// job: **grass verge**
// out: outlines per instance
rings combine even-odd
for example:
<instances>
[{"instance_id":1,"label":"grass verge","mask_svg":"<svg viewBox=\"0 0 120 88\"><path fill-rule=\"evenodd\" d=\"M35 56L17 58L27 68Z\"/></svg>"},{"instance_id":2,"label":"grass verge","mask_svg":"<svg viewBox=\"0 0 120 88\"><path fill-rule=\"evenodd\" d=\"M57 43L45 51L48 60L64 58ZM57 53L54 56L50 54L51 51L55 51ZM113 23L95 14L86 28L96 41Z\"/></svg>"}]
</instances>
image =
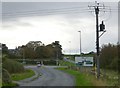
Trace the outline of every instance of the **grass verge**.
<instances>
[{"instance_id":1,"label":"grass verge","mask_svg":"<svg viewBox=\"0 0 120 88\"><path fill-rule=\"evenodd\" d=\"M3 83L2 86L2 88L13 88L18 86L18 84L14 83Z\"/></svg>"},{"instance_id":2,"label":"grass verge","mask_svg":"<svg viewBox=\"0 0 120 88\"><path fill-rule=\"evenodd\" d=\"M117 71L116 71L105 69L101 69L101 73L103 74L103 79L106 79L107 83L112 86L118 85L119 86L120 86L120 84L118 84L118 80L120 76L120 73L119 75Z\"/></svg>"},{"instance_id":3,"label":"grass verge","mask_svg":"<svg viewBox=\"0 0 120 88\"><path fill-rule=\"evenodd\" d=\"M61 70L66 72L74 76L75 78L75 85L78 86L92 86L92 83L88 80L86 79L86 75L81 73L77 71L72 70L65 68L58 68L56 69Z\"/></svg>"},{"instance_id":4,"label":"grass verge","mask_svg":"<svg viewBox=\"0 0 120 88\"><path fill-rule=\"evenodd\" d=\"M81 73L78 71L73 70L65 68L58 68L56 69L61 70L68 73L69 74L73 75L75 78L75 86L90 86L92 88L94 86L107 86L106 83L101 80L97 80L94 76L86 73Z\"/></svg>"},{"instance_id":5,"label":"grass verge","mask_svg":"<svg viewBox=\"0 0 120 88\"><path fill-rule=\"evenodd\" d=\"M12 80L17 81L22 80L28 78L29 78L35 75L34 71L30 69L26 69L25 72L21 73L16 73L11 75Z\"/></svg>"}]
</instances>

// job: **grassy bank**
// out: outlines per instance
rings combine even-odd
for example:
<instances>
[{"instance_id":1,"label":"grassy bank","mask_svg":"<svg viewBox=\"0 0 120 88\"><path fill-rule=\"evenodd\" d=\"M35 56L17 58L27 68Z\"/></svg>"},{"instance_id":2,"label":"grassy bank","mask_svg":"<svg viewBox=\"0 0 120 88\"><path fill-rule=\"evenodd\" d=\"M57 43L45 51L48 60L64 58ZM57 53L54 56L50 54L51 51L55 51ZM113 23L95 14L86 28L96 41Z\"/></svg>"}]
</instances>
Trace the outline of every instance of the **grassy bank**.
<instances>
[{"instance_id":1,"label":"grassy bank","mask_svg":"<svg viewBox=\"0 0 120 88\"><path fill-rule=\"evenodd\" d=\"M28 70L24 70L26 71L22 73L16 73L11 75L12 80L17 81L22 80L28 78L29 78L35 75L34 71L29 69L26 69Z\"/></svg>"},{"instance_id":2,"label":"grassy bank","mask_svg":"<svg viewBox=\"0 0 120 88\"><path fill-rule=\"evenodd\" d=\"M86 73L81 73L78 71L73 70L65 68L58 68L58 70L61 70L68 73L69 74L73 75L75 78L75 86L92 86L90 87L95 86L107 86L106 83L101 80L97 80L94 76Z\"/></svg>"}]
</instances>

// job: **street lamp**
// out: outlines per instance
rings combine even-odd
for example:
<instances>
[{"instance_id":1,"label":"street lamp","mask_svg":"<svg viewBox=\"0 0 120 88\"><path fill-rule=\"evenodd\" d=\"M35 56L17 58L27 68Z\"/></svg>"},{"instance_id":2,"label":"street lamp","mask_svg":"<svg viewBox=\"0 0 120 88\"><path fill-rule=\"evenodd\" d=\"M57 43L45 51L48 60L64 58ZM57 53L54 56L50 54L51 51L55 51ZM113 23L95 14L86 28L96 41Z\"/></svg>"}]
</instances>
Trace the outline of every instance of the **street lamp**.
<instances>
[{"instance_id":1,"label":"street lamp","mask_svg":"<svg viewBox=\"0 0 120 88\"><path fill-rule=\"evenodd\" d=\"M69 45L70 43L69 48L70 46L69 50L69 54L71 54L71 48L70 50L71 46L71 41L69 41Z\"/></svg>"},{"instance_id":2,"label":"street lamp","mask_svg":"<svg viewBox=\"0 0 120 88\"><path fill-rule=\"evenodd\" d=\"M80 33L80 55L81 53L81 31L77 31Z\"/></svg>"}]
</instances>

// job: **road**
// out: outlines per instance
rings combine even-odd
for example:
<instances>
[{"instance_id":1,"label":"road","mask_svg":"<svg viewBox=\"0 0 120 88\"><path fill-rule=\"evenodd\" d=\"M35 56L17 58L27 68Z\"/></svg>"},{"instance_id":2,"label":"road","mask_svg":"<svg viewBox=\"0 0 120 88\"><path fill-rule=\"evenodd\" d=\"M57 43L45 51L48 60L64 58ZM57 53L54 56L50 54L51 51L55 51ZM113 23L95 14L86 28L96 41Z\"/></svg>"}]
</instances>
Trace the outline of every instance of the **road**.
<instances>
[{"instance_id":1,"label":"road","mask_svg":"<svg viewBox=\"0 0 120 88\"><path fill-rule=\"evenodd\" d=\"M55 69L54 70L55 66L46 66L37 68L36 66L30 66L26 68L31 68L32 69L39 74L39 73L43 75L41 76L40 76L36 79L32 81L29 81L29 78L28 81L20 81L19 84L21 86L74 86L74 77L63 72Z\"/></svg>"}]
</instances>

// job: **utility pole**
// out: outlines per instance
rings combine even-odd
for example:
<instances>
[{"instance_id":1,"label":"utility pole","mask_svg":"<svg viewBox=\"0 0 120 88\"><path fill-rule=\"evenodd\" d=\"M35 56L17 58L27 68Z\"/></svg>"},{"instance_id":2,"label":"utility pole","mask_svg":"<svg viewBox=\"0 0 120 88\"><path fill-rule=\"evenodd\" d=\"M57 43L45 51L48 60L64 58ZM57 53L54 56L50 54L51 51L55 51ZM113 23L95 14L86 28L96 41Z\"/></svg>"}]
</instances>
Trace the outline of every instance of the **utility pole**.
<instances>
[{"instance_id":1,"label":"utility pole","mask_svg":"<svg viewBox=\"0 0 120 88\"><path fill-rule=\"evenodd\" d=\"M95 9L96 21L96 48L97 54L96 58L97 62L97 77L99 80L100 74L100 63L99 59L100 55L99 46L99 38L103 35L99 36L99 32L100 32L103 31L103 33L107 31L105 31L104 32L105 26L103 23L103 20L102 23L100 26L100 31L99 30L99 21L98 17L100 9L102 9L104 8L104 4L103 6L100 6L100 4L96 2L96 5L92 6L88 6L89 8L93 7ZM101 7L102 8L100 8L100 7Z\"/></svg>"},{"instance_id":2,"label":"utility pole","mask_svg":"<svg viewBox=\"0 0 120 88\"><path fill-rule=\"evenodd\" d=\"M99 6L95 7L96 20L96 43L97 55L97 77L99 80L100 73L100 69L99 56L99 28L98 23L99 25L98 20L99 8Z\"/></svg>"}]
</instances>

